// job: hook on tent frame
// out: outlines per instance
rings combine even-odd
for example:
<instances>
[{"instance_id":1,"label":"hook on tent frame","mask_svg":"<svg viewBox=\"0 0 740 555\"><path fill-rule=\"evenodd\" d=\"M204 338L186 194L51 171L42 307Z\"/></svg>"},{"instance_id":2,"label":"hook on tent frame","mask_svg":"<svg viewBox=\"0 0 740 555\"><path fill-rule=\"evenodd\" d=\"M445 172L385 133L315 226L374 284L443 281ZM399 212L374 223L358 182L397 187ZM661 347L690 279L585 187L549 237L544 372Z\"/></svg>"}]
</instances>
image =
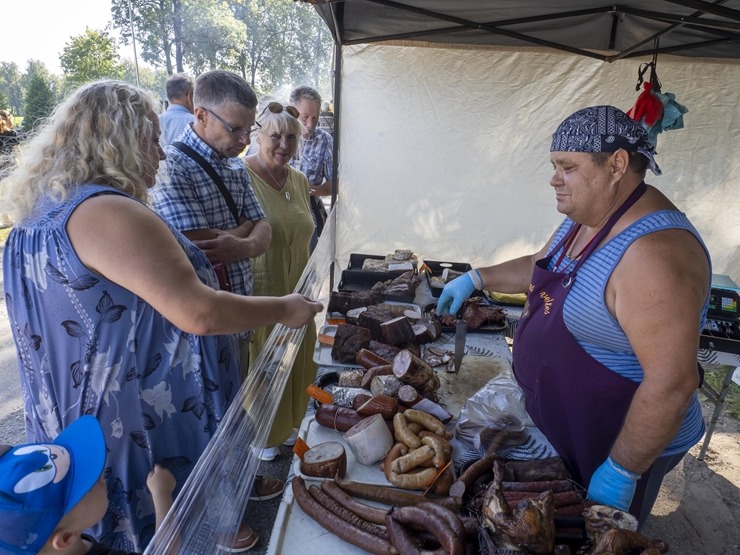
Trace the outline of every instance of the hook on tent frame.
<instances>
[{"instance_id":1,"label":"hook on tent frame","mask_svg":"<svg viewBox=\"0 0 740 555\"><path fill-rule=\"evenodd\" d=\"M649 68L650 70L649 81L652 86L652 90L659 93L661 92L661 84L657 74L657 61L659 45L659 38L656 38L655 41L652 60L653 61L641 64L638 70L638 81L635 90L639 91L645 79L645 74Z\"/></svg>"}]
</instances>

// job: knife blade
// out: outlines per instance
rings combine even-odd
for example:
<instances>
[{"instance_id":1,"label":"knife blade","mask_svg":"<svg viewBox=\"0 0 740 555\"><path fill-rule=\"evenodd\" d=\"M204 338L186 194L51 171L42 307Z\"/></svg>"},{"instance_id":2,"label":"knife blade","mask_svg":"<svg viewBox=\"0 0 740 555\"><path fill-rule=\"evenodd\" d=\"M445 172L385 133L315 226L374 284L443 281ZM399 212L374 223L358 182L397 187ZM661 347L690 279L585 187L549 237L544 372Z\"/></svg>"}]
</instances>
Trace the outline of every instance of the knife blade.
<instances>
[{"instance_id":1,"label":"knife blade","mask_svg":"<svg viewBox=\"0 0 740 555\"><path fill-rule=\"evenodd\" d=\"M461 366L462 360L464 356L468 324L462 317L461 313L458 313L455 328L455 340L454 363L454 371L458 372Z\"/></svg>"}]
</instances>

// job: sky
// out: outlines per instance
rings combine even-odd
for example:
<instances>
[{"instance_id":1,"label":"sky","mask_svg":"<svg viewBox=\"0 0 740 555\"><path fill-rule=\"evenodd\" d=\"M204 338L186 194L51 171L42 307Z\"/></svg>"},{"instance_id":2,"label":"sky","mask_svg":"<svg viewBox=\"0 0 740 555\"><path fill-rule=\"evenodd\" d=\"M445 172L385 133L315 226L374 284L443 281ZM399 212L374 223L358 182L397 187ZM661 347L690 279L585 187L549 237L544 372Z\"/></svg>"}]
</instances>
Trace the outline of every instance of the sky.
<instances>
[{"instance_id":1,"label":"sky","mask_svg":"<svg viewBox=\"0 0 740 555\"><path fill-rule=\"evenodd\" d=\"M0 53L0 61L17 63L21 72L25 71L28 59L39 59L44 63L52 74L62 75L59 63L59 56L71 37L84 34L86 27L101 31L111 20L111 0L2 0L3 38ZM128 45L118 52L125 58L133 59L133 47ZM119 36L114 32L113 37Z\"/></svg>"}]
</instances>

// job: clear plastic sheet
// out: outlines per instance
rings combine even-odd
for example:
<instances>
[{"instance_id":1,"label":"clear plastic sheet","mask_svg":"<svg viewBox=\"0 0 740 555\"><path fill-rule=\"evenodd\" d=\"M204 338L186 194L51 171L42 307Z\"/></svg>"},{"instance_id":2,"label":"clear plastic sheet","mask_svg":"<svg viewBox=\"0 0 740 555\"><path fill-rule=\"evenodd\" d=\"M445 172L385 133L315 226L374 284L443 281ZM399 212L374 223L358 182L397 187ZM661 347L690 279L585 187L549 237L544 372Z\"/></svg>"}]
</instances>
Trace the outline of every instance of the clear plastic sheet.
<instances>
[{"instance_id":1,"label":"clear plastic sheet","mask_svg":"<svg viewBox=\"0 0 740 555\"><path fill-rule=\"evenodd\" d=\"M219 552L218 545L232 545L241 522L259 463L258 456L265 443L298 350L305 334L305 327L295 330L276 324L253 367L205 451L201 456L157 533L145 551L146 555L186 553L190 555L209 555ZM333 260L335 214L332 210L317 246L301 277L295 291L314 299L319 298Z\"/></svg>"}]
</instances>

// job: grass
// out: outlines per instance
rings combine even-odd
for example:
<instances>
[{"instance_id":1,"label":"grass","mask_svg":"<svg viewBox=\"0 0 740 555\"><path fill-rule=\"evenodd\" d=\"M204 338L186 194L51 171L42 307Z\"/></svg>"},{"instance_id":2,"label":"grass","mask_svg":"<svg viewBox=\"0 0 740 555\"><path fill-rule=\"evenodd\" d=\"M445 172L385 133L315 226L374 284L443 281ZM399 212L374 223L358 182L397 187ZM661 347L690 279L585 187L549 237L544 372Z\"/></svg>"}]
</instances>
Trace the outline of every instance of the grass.
<instances>
[{"instance_id":1,"label":"grass","mask_svg":"<svg viewBox=\"0 0 740 555\"><path fill-rule=\"evenodd\" d=\"M740 420L740 387L734 383L730 385L724 404L722 414L731 418ZM705 380L717 393L721 389L724 378L726 374L727 366L718 365L706 368ZM703 402L707 400L706 395L700 394L700 400Z\"/></svg>"}]
</instances>

